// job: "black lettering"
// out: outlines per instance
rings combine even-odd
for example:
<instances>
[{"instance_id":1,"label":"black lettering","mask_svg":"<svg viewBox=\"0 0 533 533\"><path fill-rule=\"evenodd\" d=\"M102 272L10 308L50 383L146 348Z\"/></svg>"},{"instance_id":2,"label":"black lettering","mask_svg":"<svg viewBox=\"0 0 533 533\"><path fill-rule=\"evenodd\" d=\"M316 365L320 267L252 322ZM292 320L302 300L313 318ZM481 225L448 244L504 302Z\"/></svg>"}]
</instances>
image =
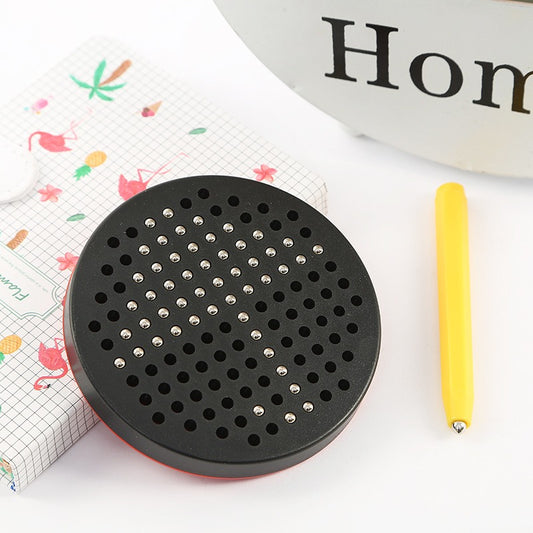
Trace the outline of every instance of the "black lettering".
<instances>
[{"instance_id":1,"label":"black lettering","mask_svg":"<svg viewBox=\"0 0 533 533\"><path fill-rule=\"evenodd\" d=\"M462 72L457 63L448 57L437 53L427 53L416 56L410 66L410 76L415 86L421 91L431 96L443 98L453 96L459 92L463 83L463 77ZM450 83L448 88L445 92L439 93L432 92L427 89L423 80L423 67L426 60L431 57L436 57L444 60L448 65L450 72Z\"/></svg>"}]
</instances>

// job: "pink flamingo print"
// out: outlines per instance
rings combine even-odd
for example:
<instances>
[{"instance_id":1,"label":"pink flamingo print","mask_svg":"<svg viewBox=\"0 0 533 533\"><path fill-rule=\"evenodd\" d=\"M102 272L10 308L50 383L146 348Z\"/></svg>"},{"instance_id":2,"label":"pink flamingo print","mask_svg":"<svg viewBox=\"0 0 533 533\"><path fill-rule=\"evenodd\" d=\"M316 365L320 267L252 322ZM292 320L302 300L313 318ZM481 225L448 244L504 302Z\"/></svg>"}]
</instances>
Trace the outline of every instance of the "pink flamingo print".
<instances>
[{"instance_id":1,"label":"pink flamingo print","mask_svg":"<svg viewBox=\"0 0 533 533\"><path fill-rule=\"evenodd\" d=\"M40 363L49 370L53 371L56 370L62 370L61 374L57 375L48 375L40 377L34 382L34 389L39 391L50 387L50 384L42 385L39 382L46 379L59 379L65 376L69 370L66 362L63 358L61 354L64 348L60 348L58 343L63 341L59 338L55 338L54 341L55 347L48 348L42 343L40 343L39 350L39 355L38 355Z\"/></svg>"}]
</instances>

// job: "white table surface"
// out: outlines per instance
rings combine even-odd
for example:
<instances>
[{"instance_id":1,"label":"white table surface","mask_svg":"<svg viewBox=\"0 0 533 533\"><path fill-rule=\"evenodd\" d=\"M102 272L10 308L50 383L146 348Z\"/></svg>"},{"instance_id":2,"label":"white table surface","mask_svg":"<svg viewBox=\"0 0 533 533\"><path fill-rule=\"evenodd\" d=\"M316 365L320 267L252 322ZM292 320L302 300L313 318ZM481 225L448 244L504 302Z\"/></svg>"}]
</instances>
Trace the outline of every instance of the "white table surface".
<instances>
[{"instance_id":1,"label":"white table surface","mask_svg":"<svg viewBox=\"0 0 533 533\"><path fill-rule=\"evenodd\" d=\"M295 468L266 477L243 481L217 481L195 477L160 466L130 449L100 423L19 496L0 491L1 530L6 532L42 529L59 532L130 531L303 531L533 531L533 342L532 312L533 292L533 181L473 174L427 162L362 137L351 137L339 124L291 92L250 53L209 0L184 0L139 2L28 0L6 3L0 17L1 70L0 101L8 100L86 39L96 34L118 38L182 79L323 177L329 189L330 217L355 245L373 279L382 312L382 348L377 372L365 400L347 429L321 453ZM447 427L441 402L433 199L436 187L449 180L464 184L469 199L475 380L475 406L472 426L459 437Z\"/></svg>"}]
</instances>

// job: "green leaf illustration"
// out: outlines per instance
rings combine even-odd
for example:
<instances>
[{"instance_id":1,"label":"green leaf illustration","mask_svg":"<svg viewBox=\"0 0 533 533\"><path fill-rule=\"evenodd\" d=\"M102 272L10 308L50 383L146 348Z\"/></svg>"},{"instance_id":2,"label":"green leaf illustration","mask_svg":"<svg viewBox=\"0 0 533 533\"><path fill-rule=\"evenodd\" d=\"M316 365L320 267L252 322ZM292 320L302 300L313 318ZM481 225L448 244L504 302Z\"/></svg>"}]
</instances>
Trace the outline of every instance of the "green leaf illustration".
<instances>
[{"instance_id":1,"label":"green leaf illustration","mask_svg":"<svg viewBox=\"0 0 533 533\"><path fill-rule=\"evenodd\" d=\"M74 176L77 182L80 178L85 176L89 174L91 171L91 167L88 165L82 165L84 166L78 168L75 172Z\"/></svg>"},{"instance_id":2,"label":"green leaf illustration","mask_svg":"<svg viewBox=\"0 0 533 533\"><path fill-rule=\"evenodd\" d=\"M70 75L70 78L79 86L83 88L90 89L92 89L92 86L86 83L79 80L72 75Z\"/></svg>"},{"instance_id":3,"label":"green leaf illustration","mask_svg":"<svg viewBox=\"0 0 533 533\"><path fill-rule=\"evenodd\" d=\"M196 135L205 133L207 130L207 128L199 127L201 128L197 128L193 129L190 131L189 132L190 135Z\"/></svg>"},{"instance_id":4,"label":"green leaf illustration","mask_svg":"<svg viewBox=\"0 0 533 533\"><path fill-rule=\"evenodd\" d=\"M95 90L95 94L101 99L105 101L113 101L113 98L110 97L106 95L101 92L100 91L101 88L99 88Z\"/></svg>"},{"instance_id":5,"label":"green leaf illustration","mask_svg":"<svg viewBox=\"0 0 533 533\"><path fill-rule=\"evenodd\" d=\"M96 88L99 84L104 71L106 66L106 62L104 58L100 63L95 71L93 79L93 86Z\"/></svg>"},{"instance_id":6,"label":"green leaf illustration","mask_svg":"<svg viewBox=\"0 0 533 533\"><path fill-rule=\"evenodd\" d=\"M111 86L102 86L98 87L98 90L101 91L113 91L121 88L125 86L126 84L127 83L122 83L122 84Z\"/></svg>"},{"instance_id":7,"label":"green leaf illustration","mask_svg":"<svg viewBox=\"0 0 533 533\"><path fill-rule=\"evenodd\" d=\"M77 213L67 218L67 221L71 222L80 221L86 218L86 215L82 213Z\"/></svg>"}]
</instances>

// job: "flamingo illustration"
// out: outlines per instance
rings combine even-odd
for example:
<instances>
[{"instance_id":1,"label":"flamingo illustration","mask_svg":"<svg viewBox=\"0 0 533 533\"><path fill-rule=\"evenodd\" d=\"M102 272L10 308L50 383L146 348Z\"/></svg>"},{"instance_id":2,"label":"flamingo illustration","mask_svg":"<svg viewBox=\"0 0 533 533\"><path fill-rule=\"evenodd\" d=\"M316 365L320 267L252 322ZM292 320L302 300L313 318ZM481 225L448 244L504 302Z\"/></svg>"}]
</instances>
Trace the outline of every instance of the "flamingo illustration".
<instances>
[{"instance_id":1,"label":"flamingo illustration","mask_svg":"<svg viewBox=\"0 0 533 533\"><path fill-rule=\"evenodd\" d=\"M58 343L63 341L59 338L55 338L54 341L55 347L48 348L42 343L40 343L39 350L39 355L38 355L40 363L49 370L62 370L62 373L58 375L49 375L40 377L34 382L34 390L42 390L47 388L51 385L42 385L38 383L45 379L58 379L64 377L68 371L68 367L66 362L63 358L61 354L64 348L60 348Z\"/></svg>"},{"instance_id":2,"label":"flamingo illustration","mask_svg":"<svg viewBox=\"0 0 533 533\"><path fill-rule=\"evenodd\" d=\"M32 151L32 138L37 135L39 135L39 144L46 150L53 152L59 152L70 151L71 149L65 145L66 140L77 140L78 138L75 132L74 128L78 126L79 124L73 121L67 131L61 134L57 135L42 131L37 131L31 134L28 140L29 151ZM73 136L66 136L70 133Z\"/></svg>"}]
</instances>

